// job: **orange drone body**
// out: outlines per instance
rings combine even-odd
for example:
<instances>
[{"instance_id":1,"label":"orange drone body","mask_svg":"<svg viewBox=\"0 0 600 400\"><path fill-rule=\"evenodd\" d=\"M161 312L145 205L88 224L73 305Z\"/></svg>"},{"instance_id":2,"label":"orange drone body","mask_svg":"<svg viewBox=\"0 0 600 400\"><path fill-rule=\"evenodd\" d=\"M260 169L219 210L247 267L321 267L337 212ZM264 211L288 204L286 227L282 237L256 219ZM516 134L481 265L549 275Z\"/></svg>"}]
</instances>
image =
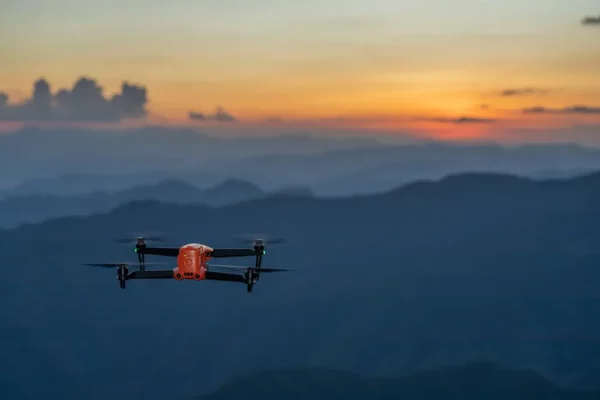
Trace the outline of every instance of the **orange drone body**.
<instances>
[{"instance_id":1,"label":"orange drone body","mask_svg":"<svg viewBox=\"0 0 600 400\"><path fill-rule=\"evenodd\" d=\"M180 247L179 255L177 257L177 267L173 269L173 277L177 280L184 280L184 279L200 281L206 279L207 266L207 262L212 258L208 256L214 249L210 247L202 244L192 243Z\"/></svg>"}]
</instances>

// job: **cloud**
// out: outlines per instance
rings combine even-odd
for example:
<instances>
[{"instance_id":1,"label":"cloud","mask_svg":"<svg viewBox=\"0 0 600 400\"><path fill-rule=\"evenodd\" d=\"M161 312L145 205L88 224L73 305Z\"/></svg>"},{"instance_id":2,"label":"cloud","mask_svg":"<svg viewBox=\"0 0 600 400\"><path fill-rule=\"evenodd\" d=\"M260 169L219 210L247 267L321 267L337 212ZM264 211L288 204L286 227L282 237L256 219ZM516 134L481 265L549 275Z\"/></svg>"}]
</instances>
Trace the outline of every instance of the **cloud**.
<instances>
[{"instance_id":1,"label":"cloud","mask_svg":"<svg viewBox=\"0 0 600 400\"><path fill-rule=\"evenodd\" d=\"M500 96L506 96L504 97L515 96L520 96L534 94L543 94L547 93L547 90L531 88L521 88L519 89L506 89L500 92Z\"/></svg>"},{"instance_id":2,"label":"cloud","mask_svg":"<svg viewBox=\"0 0 600 400\"><path fill-rule=\"evenodd\" d=\"M0 121L17 121L22 122L43 121L118 121L130 118L141 118L147 115L146 107L148 100L146 87L133 85L123 81L120 92L107 99L103 93L103 89L94 78L80 77L70 90L62 88L54 95L50 85L45 79L41 78L34 82L31 97L20 104L10 104L8 96L4 92L0 97Z\"/></svg>"},{"instance_id":3,"label":"cloud","mask_svg":"<svg viewBox=\"0 0 600 400\"><path fill-rule=\"evenodd\" d=\"M208 119L212 119L217 121L226 122L234 122L238 120L232 115L223 108L224 107L218 106L215 113L211 115L208 116Z\"/></svg>"},{"instance_id":4,"label":"cloud","mask_svg":"<svg viewBox=\"0 0 600 400\"><path fill-rule=\"evenodd\" d=\"M270 117L265 119L265 122L270 123L283 123L285 122L283 118L276 116L274 117Z\"/></svg>"},{"instance_id":5,"label":"cloud","mask_svg":"<svg viewBox=\"0 0 600 400\"><path fill-rule=\"evenodd\" d=\"M600 114L600 107L594 107L579 105L575 105L568 107L555 109L539 106L528 108L523 109L522 112L530 114Z\"/></svg>"},{"instance_id":6,"label":"cloud","mask_svg":"<svg viewBox=\"0 0 600 400\"><path fill-rule=\"evenodd\" d=\"M581 20L582 25L591 25L595 26L596 25L600 25L600 15L596 16L587 16Z\"/></svg>"},{"instance_id":7,"label":"cloud","mask_svg":"<svg viewBox=\"0 0 600 400\"><path fill-rule=\"evenodd\" d=\"M188 114L188 118L193 121L197 121L206 120L206 116L202 113L193 111L189 111Z\"/></svg>"},{"instance_id":8,"label":"cloud","mask_svg":"<svg viewBox=\"0 0 600 400\"><path fill-rule=\"evenodd\" d=\"M192 121L205 121L209 120L221 122L236 122L237 118L220 106L218 106L213 114L206 115L200 112L194 111L188 111L188 119Z\"/></svg>"},{"instance_id":9,"label":"cloud","mask_svg":"<svg viewBox=\"0 0 600 400\"><path fill-rule=\"evenodd\" d=\"M9 98L10 99L11 99L13 103L17 103L24 102L28 97L28 93L24 92L23 90L17 89L10 89L4 88L1 90L7 97L7 103Z\"/></svg>"},{"instance_id":10,"label":"cloud","mask_svg":"<svg viewBox=\"0 0 600 400\"><path fill-rule=\"evenodd\" d=\"M496 119L483 118L471 117L463 116L458 118L429 118L423 119L426 121L442 123L457 124L488 124L496 122Z\"/></svg>"}]
</instances>

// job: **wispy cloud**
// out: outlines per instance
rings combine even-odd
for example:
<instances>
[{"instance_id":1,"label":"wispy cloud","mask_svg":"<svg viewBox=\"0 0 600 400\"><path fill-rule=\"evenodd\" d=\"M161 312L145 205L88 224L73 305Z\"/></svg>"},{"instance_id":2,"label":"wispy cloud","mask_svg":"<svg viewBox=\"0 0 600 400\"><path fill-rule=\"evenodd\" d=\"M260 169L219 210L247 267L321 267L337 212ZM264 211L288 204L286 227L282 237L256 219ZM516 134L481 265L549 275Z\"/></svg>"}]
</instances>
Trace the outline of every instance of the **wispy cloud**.
<instances>
[{"instance_id":1,"label":"wispy cloud","mask_svg":"<svg viewBox=\"0 0 600 400\"><path fill-rule=\"evenodd\" d=\"M543 89L527 87L526 88L510 89L506 89L500 92L500 96L508 97L513 96L535 95L536 94L545 94L549 91L547 89Z\"/></svg>"},{"instance_id":2,"label":"wispy cloud","mask_svg":"<svg viewBox=\"0 0 600 400\"><path fill-rule=\"evenodd\" d=\"M596 25L600 26L600 15L596 16L588 16L584 17L581 21L582 25Z\"/></svg>"},{"instance_id":3,"label":"wispy cloud","mask_svg":"<svg viewBox=\"0 0 600 400\"><path fill-rule=\"evenodd\" d=\"M283 118L276 116L272 117L269 117L265 119L265 122L270 123L284 123L285 121Z\"/></svg>"},{"instance_id":4,"label":"wispy cloud","mask_svg":"<svg viewBox=\"0 0 600 400\"><path fill-rule=\"evenodd\" d=\"M206 116L202 113L194 111L190 111L189 110L188 115L189 120L196 121L201 121L206 120Z\"/></svg>"},{"instance_id":5,"label":"wispy cloud","mask_svg":"<svg viewBox=\"0 0 600 400\"><path fill-rule=\"evenodd\" d=\"M218 106L214 114L208 116L208 119L212 119L217 121L226 122L233 122L237 121L237 118L220 106Z\"/></svg>"},{"instance_id":6,"label":"wispy cloud","mask_svg":"<svg viewBox=\"0 0 600 400\"><path fill-rule=\"evenodd\" d=\"M496 119L484 118L463 116L456 118L419 118L419 120L439 123L456 124L489 124L493 123L497 121Z\"/></svg>"},{"instance_id":7,"label":"wispy cloud","mask_svg":"<svg viewBox=\"0 0 600 400\"><path fill-rule=\"evenodd\" d=\"M523 113L534 114L600 114L600 107L595 107L580 105L573 105L573 106L561 108L550 108L539 106L528 108L522 110Z\"/></svg>"},{"instance_id":8,"label":"wispy cloud","mask_svg":"<svg viewBox=\"0 0 600 400\"><path fill-rule=\"evenodd\" d=\"M237 118L227 111L221 106L218 106L213 114L205 115L204 113L193 111L188 112L188 119L192 121L207 121L230 122L236 122Z\"/></svg>"}]
</instances>

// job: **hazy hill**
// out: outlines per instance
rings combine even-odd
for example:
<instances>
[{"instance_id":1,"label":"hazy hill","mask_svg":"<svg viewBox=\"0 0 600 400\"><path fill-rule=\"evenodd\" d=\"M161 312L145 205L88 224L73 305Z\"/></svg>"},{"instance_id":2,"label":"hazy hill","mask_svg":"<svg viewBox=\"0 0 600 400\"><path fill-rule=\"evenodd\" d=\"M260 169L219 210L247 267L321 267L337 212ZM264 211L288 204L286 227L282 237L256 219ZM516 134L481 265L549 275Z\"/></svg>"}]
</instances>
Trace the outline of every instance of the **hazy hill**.
<instances>
[{"instance_id":1,"label":"hazy hill","mask_svg":"<svg viewBox=\"0 0 600 400\"><path fill-rule=\"evenodd\" d=\"M330 195L339 196L357 194L370 194L391 189L418 179L439 179L449 174L462 173L474 171L516 174L526 176L547 178L572 176L600 169L600 150L571 145L526 145L511 147L492 145L462 145L446 143L421 143L398 145L377 145L325 150L315 154L271 154L255 156L242 160L213 161L209 170L228 176L233 176L254 182L268 189L274 189L284 184L308 186L318 195Z\"/></svg>"},{"instance_id":2,"label":"hazy hill","mask_svg":"<svg viewBox=\"0 0 600 400\"><path fill-rule=\"evenodd\" d=\"M318 132L289 132L285 135L264 136L264 131L230 133L207 128L198 129L154 126L119 130L26 127L15 132L0 134L0 187L16 184L25 179L70 175L74 171L86 175L99 175L141 174L150 171L193 171L218 172L218 168L212 168L213 163L226 164L252 157L271 154L287 155L312 154L329 150L358 147L380 143L376 140L363 137L350 138L320 137Z\"/></svg>"},{"instance_id":3,"label":"hazy hill","mask_svg":"<svg viewBox=\"0 0 600 400\"><path fill-rule=\"evenodd\" d=\"M344 195L373 193L390 189L417 179L438 179L448 174L469 171L503 172L529 176L556 177L600 169L600 150L567 144L507 146L405 141L384 143L380 140L353 138L333 138L314 132L307 134L264 137L245 135L237 137L210 135L190 129L150 127L121 131L36 129L27 128L13 134L0 134L0 187L12 187L11 194L18 195L35 193L64 196L87 194L100 191L113 192L141 184L154 184L165 179L177 179L203 189L229 178L246 180L268 191L274 191L291 186L309 187L316 195Z\"/></svg>"},{"instance_id":4,"label":"hazy hill","mask_svg":"<svg viewBox=\"0 0 600 400\"><path fill-rule=\"evenodd\" d=\"M357 374L325 369L300 369L273 371L261 371L252 375L241 376L230 380L213 393L197 397L198 400L259 400L283 399L296 400L364 399L441 400L451 399L462 400L496 399L551 400L585 400L600 399L600 392L588 392L564 389L532 371L506 368L489 363L474 363L463 366L420 372L397 378L368 378Z\"/></svg>"},{"instance_id":5,"label":"hazy hill","mask_svg":"<svg viewBox=\"0 0 600 400\"><path fill-rule=\"evenodd\" d=\"M113 193L140 186L152 186L164 181L177 180L202 189L216 185L227 179L223 174L211 173L203 170L185 171L151 171L146 172L113 174L92 174L72 173L61 175L56 177L27 179L15 186L0 191L0 197L7 196L47 195L61 197L69 197L87 195L100 192L105 193Z\"/></svg>"},{"instance_id":6,"label":"hazy hill","mask_svg":"<svg viewBox=\"0 0 600 400\"><path fill-rule=\"evenodd\" d=\"M248 182L231 179L205 189L200 189L186 183L174 180L164 180L154 184L138 186L114 193L94 193L87 195L71 197L60 197L38 194L10 196L0 200L0 227L12 227L25 222L37 222L54 217L77 215L84 215L107 211L121 204L137 200L152 200L180 204L202 204L216 206L231 204L261 197L266 194L262 189Z\"/></svg>"},{"instance_id":7,"label":"hazy hill","mask_svg":"<svg viewBox=\"0 0 600 400\"><path fill-rule=\"evenodd\" d=\"M345 369L366 376L396 376L420 370L484 359L536 370L556 382L576 388L600 390L600 300L598 288L600 281L600 174L573 179L538 182L504 175L466 174L432 182L419 182L381 195L336 199L272 196L218 208L135 202L95 216L59 219L0 232L0 250L6 278L0 280L0 314L3 354L0 360L0 389L19 398L48 398L48 390L58 398L166 398L192 396L215 389L233 376L266 369L284 370L297 367ZM230 240L233 233L264 232L287 237L288 245L268 248L266 266L293 268L296 272L262 277L254 293L248 296L243 285L215 282L133 281L125 292L119 289L113 271L81 267L80 263L134 260L131 248L109 242L111 238L146 230L172 232L170 244L202 241L215 247L237 245ZM224 261L241 265L253 261L237 259Z\"/></svg>"},{"instance_id":8,"label":"hazy hill","mask_svg":"<svg viewBox=\"0 0 600 400\"><path fill-rule=\"evenodd\" d=\"M284 188L272 193L281 196L304 197L313 197L314 193L309 187L297 186L290 187Z\"/></svg>"}]
</instances>

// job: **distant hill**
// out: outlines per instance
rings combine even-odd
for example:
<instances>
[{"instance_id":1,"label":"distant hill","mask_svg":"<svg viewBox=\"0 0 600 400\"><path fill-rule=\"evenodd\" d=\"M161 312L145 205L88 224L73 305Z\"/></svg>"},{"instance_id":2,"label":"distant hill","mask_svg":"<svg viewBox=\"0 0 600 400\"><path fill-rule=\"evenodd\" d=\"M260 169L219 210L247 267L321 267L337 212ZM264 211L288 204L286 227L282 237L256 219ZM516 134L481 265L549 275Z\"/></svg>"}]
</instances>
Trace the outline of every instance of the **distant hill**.
<instances>
[{"instance_id":1,"label":"distant hill","mask_svg":"<svg viewBox=\"0 0 600 400\"><path fill-rule=\"evenodd\" d=\"M382 192L418 179L438 179L449 174L477 171L515 174L531 177L554 178L600 170L600 149L567 144L509 146L449 143L430 141L398 140L385 143L368 135L363 138L332 138L318 133L264 137L243 135L238 137L212 136L190 129L147 127L123 131L65 130L25 128L14 134L0 134L0 187L11 187L10 195L45 194L63 197L103 192L111 193L142 184L155 184L166 179L175 179L203 189L229 178L245 180L271 192L290 187L306 187L319 196L341 196ZM135 145L135 155L130 151Z\"/></svg>"},{"instance_id":2,"label":"distant hill","mask_svg":"<svg viewBox=\"0 0 600 400\"><path fill-rule=\"evenodd\" d=\"M295 187L289 187L278 190L273 192L273 194L282 196L301 197L314 197L315 195L313 191L308 187L297 186Z\"/></svg>"},{"instance_id":3,"label":"distant hill","mask_svg":"<svg viewBox=\"0 0 600 400\"><path fill-rule=\"evenodd\" d=\"M600 303L597 296L600 277L600 173L567 180L538 181L508 175L474 173L454 175L437 181L421 181L377 195L327 199L269 194L246 202L217 207L137 201L95 215L62 218L0 231L0 251L4 275L0 282L0 328L3 352L0 361L0 397L47 398L49 392L62 399L155 399L191 397L216 390L232 377L263 370L285 371L301 366L349 371L364 376L402 376L418 371L486 359L537 371L558 384L580 390L600 390ZM264 266L291 268L296 272L263 276L250 296L242 285L219 282L133 281L125 291L119 289L114 271L81 266L88 262L110 262L135 259L131 247L111 242L112 238L139 231L168 232L168 247L196 241L218 247L239 246L231 234L257 232L286 237L287 245L268 247ZM252 259L229 259L222 263L249 265ZM170 269L175 260L151 256L151 261L164 261Z\"/></svg>"},{"instance_id":4,"label":"distant hill","mask_svg":"<svg viewBox=\"0 0 600 400\"><path fill-rule=\"evenodd\" d=\"M540 180L555 179L564 179L575 178L579 176L587 175L592 174L599 169L593 168L588 169L584 168L580 169L563 169L565 170L557 169L553 169L541 170L534 173L530 174L530 177Z\"/></svg>"},{"instance_id":5,"label":"distant hill","mask_svg":"<svg viewBox=\"0 0 600 400\"><path fill-rule=\"evenodd\" d=\"M182 204L201 204L213 206L226 205L258 198L266 194L262 189L248 182L240 180L230 179L219 184L205 189L199 189L186 183L174 180L164 180L156 184L138 186L114 193L97 193L81 196L63 198L49 195L32 195L10 196L0 200L0 227L12 227L22 223L31 223L62 216L85 215L107 211L122 204L138 200L152 200L169 203Z\"/></svg>"},{"instance_id":6,"label":"distant hill","mask_svg":"<svg viewBox=\"0 0 600 400\"><path fill-rule=\"evenodd\" d=\"M203 175L216 174L221 180L224 176L219 174L220 166L251 157L273 154L284 155L313 154L329 150L369 146L379 143L372 135L352 138L326 137L313 130L310 135L303 132L291 132L266 136L264 126L253 132L229 133L205 127L200 130L189 128L157 126L123 129L45 128L30 126L11 133L0 134L0 186L12 185L23 180L73 174L76 170L78 175L109 175L138 174L150 171L203 171ZM266 182L255 182L268 189ZM92 191L104 189L92 185ZM226 173L225 177L237 177ZM180 178L174 174L168 178ZM84 187L91 186L88 181Z\"/></svg>"},{"instance_id":7,"label":"distant hill","mask_svg":"<svg viewBox=\"0 0 600 400\"><path fill-rule=\"evenodd\" d=\"M212 165L221 173L258 182L265 187L276 182L290 182L296 185L309 186L318 196L341 196L357 194L372 194L383 191L420 179L440 179L447 175L473 171L515 174L520 176L550 178L559 177L572 177L579 174L600 170L600 150L568 145L527 145L511 147L492 145L462 145L447 143L421 143L401 145L375 145L344 149L333 149L316 154L280 155L274 154L259 156L235 162L216 162Z\"/></svg>"},{"instance_id":8,"label":"distant hill","mask_svg":"<svg viewBox=\"0 0 600 400\"><path fill-rule=\"evenodd\" d=\"M585 400L600 399L600 392L588 392L564 389L532 371L506 368L489 363L474 363L463 366L420 372L397 378L367 378L357 374L325 369L303 369L264 371L230 380L213 393L197 397L198 400L274 400L283 399L296 400L365 399L394 400L398 399L409 400L467 400L483 399L496 400L514 399L531 400Z\"/></svg>"},{"instance_id":9,"label":"distant hill","mask_svg":"<svg viewBox=\"0 0 600 400\"><path fill-rule=\"evenodd\" d=\"M94 174L72 173L62 175L55 177L28 179L15 186L0 191L0 197L13 196L43 195L61 197L72 197L99 193L114 193L140 186L152 186L164 181L176 180L202 189L217 185L228 178L217 172L213 173L203 170L181 171L158 171L148 170L148 172L111 174L102 173Z\"/></svg>"}]
</instances>

